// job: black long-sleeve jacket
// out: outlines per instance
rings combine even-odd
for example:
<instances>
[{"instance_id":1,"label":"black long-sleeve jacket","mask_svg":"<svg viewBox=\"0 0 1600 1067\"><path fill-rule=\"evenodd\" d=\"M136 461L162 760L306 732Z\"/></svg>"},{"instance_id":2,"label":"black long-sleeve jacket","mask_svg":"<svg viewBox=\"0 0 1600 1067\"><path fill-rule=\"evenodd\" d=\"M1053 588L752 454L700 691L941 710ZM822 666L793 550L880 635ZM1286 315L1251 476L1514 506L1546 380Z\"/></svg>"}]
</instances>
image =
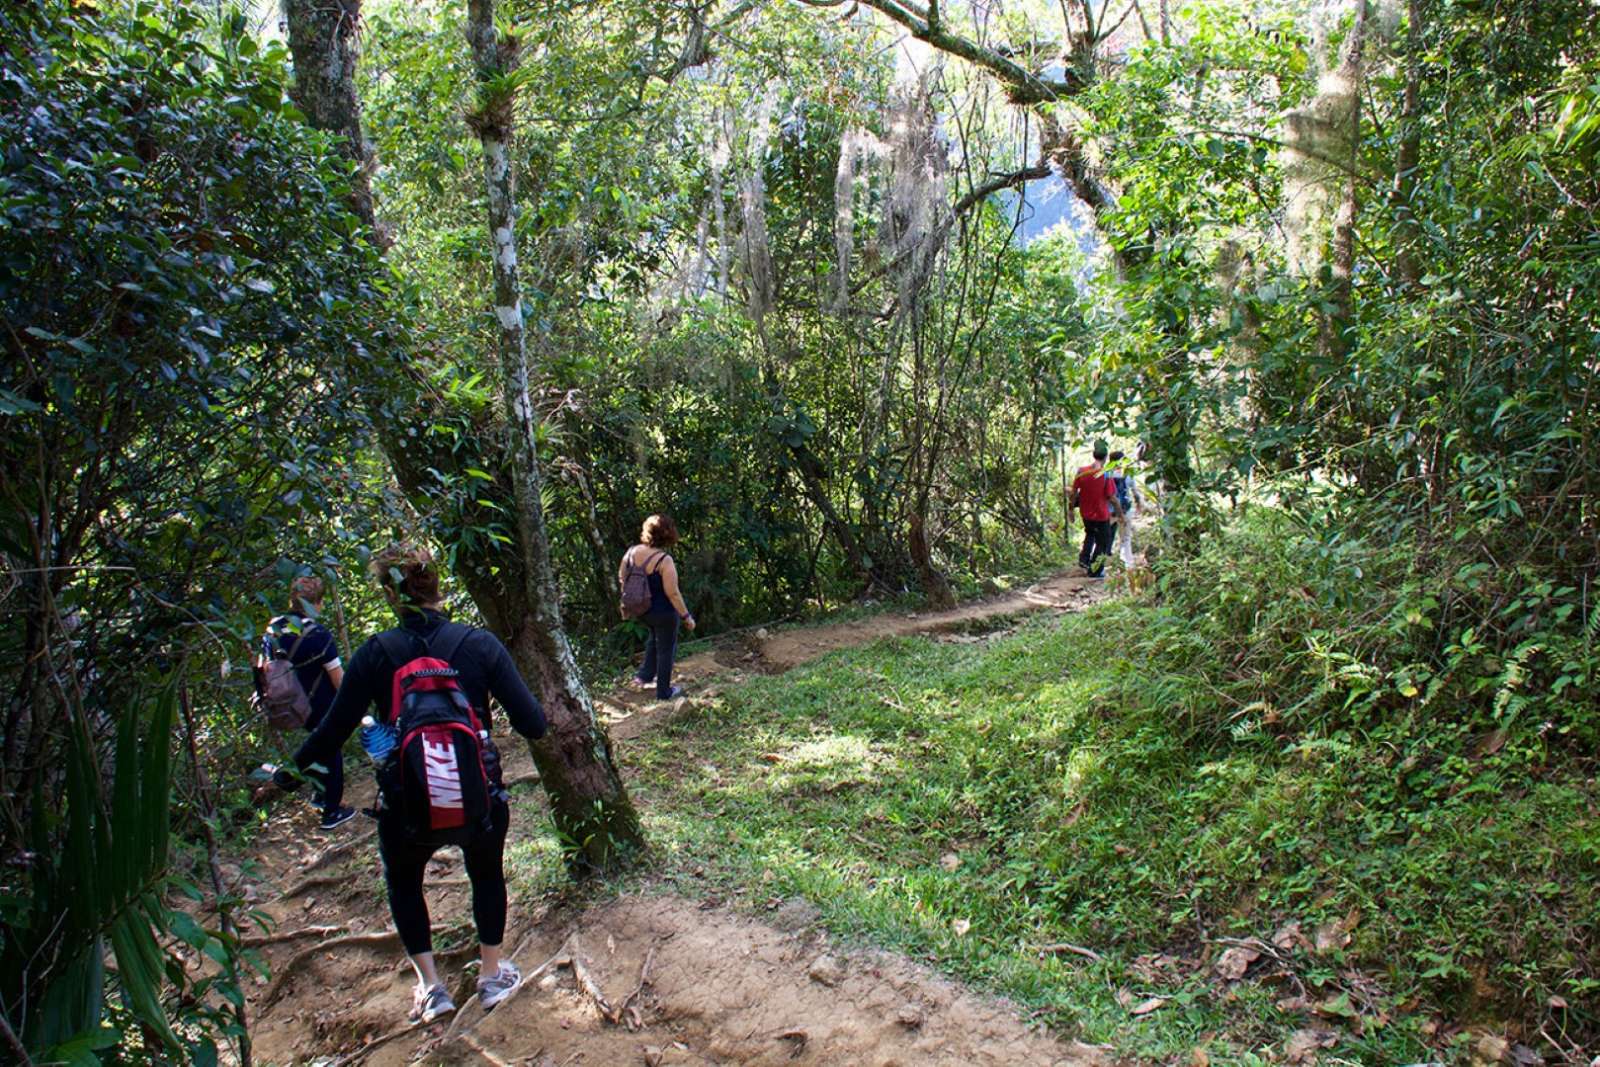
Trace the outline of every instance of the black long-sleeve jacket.
<instances>
[{"instance_id":1,"label":"black long-sleeve jacket","mask_svg":"<svg viewBox=\"0 0 1600 1067\"><path fill-rule=\"evenodd\" d=\"M326 765L358 726L370 707L377 707L380 721L387 721L392 697L392 677L399 664L392 663L376 636L364 642L351 658L331 708L293 757L301 771L315 764ZM507 649L491 632L474 628L450 659L466 696L482 716L484 729L492 730L488 697L492 695L504 710L512 728L524 737L538 739L546 733L546 721L541 707L519 675ZM437 611L407 613L401 628L427 640L447 619Z\"/></svg>"}]
</instances>

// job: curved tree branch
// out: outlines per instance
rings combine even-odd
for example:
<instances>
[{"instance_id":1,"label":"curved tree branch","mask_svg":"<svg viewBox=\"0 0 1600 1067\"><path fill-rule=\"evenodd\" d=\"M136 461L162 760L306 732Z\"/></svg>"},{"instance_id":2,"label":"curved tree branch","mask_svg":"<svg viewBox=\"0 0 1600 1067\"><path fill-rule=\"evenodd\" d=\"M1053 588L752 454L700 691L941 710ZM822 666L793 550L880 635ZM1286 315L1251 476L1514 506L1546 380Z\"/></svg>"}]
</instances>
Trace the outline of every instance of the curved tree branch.
<instances>
[{"instance_id":1,"label":"curved tree branch","mask_svg":"<svg viewBox=\"0 0 1600 1067\"><path fill-rule=\"evenodd\" d=\"M913 0L860 0L865 4L908 29L912 36L943 52L963 58L993 73L1008 85L1008 94L1014 103L1023 104L1041 103L1073 95L1087 89L1087 82L1078 74L1069 70L1063 79L1044 78L1033 73L996 50L949 31L935 8L923 8ZM840 0L800 0L812 6L836 6Z\"/></svg>"}]
</instances>

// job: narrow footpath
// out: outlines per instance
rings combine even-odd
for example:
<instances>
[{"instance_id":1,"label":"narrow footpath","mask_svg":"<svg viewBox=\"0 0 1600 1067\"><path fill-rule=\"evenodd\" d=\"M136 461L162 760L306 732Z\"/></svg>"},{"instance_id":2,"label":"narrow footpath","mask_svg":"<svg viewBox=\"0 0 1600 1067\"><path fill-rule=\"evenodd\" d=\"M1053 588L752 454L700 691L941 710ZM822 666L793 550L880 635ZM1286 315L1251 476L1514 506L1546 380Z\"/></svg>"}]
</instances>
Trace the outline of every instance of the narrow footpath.
<instances>
[{"instance_id":1,"label":"narrow footpath","mask_svg":"<svg viewBox=\"0 0 1600 1067\"><path fill-rule=\"evenodd\" d=\"M1067 1041L1029 1025L1014 1004L971 991L900 955L838 946L818 927L816 911L803 899L790 899L763 920L648 888L593 904L515 903L506 943L528 980L516 996L487 1015L469 1002L474 976L469 890L456 850L443 851L429 867L428 892L440 962L461 1011L426 1028L404 1025L413 981L390 925L370 821L335 836L308 835L309 816L299 802L280 802L249 857L230 869L247 899L272 920L272 932L255 938L273 973L248 991L257 1064L487 1064L491 1067L602 1067L721 1064L910 1067L914 1065L1111 1065L1111 1050ZM832 651L892 636L935 634L947 640L974 640L963 632L1036 611L1073 611L1106 594L1103 586L1063 572L1023 589L933 613L887 613L845 622L744 635L738 642L691 656L681 666L691 696L667 706L638 693L609 693L598 700L614 737L625 742L691 707L695 694L736 683L751 673L783 671ZM509 851L541 822L533 808L543 803L529 757L519 746L506 771L515 800ZM371 777L352 775L351 803L371 804Z\"/></svg>"}]
</instances>

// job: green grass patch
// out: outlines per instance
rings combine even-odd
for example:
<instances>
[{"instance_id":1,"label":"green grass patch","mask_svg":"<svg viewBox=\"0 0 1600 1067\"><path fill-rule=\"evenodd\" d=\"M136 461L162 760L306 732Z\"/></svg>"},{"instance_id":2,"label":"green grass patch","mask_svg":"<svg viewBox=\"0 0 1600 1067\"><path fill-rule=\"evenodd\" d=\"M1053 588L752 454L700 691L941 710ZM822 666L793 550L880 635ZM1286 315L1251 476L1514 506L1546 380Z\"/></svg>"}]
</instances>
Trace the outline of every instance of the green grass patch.
<instances>
[{"instance_id":1,"label":"green grass patch","mask_svg":"<svg viewBox=\"0 0 1600 1067\"><path fill-rule=\"evenodd\" d=\"M1412 725L1379 735L1282 736L1265 729L1238 735L1207 731L1208 682L1164 671L1153 629L1180 640L1188 625L1154 607L1112 603L976 645L896 640L833 656L779 677L753 679L641 742L630 754L637 800L668 873L690 891L737 894L754 906L801 894L819 907L830 930L928 959L949 972L1015 997L1067 1032L1141 1056L1168 1058L1209 1042L1214 1062L1250 1062L1305 1025L1333 1026L1342 1036L1331 1056L1347 1062L1415 1062L1431 1056L1419 1027L1434 1009L1451 1021L1529 1020L1552 994L1572 1004L1560 1022L1571 1033L1593 1032L1597 1020L1578 1005L1600 1001L1594 954L1600 842L1592 785L1575 772L1528 773L1504 753L1473 756L1471 736ZM1299 921L1305 934L1344 918L1350 943L1327 951L1287 950L1289 976L1224 983L1209 969L1225 938L1270 937L1287 921ZM1064 941L1091 947L1106 957L1039 956L1037 946ZM1277 1003L1298 995L1327 1009L1319 1018ZM1160 1009L1134 1017L1129 1003L1165 996Z\"/></svg>"}]
</instances>

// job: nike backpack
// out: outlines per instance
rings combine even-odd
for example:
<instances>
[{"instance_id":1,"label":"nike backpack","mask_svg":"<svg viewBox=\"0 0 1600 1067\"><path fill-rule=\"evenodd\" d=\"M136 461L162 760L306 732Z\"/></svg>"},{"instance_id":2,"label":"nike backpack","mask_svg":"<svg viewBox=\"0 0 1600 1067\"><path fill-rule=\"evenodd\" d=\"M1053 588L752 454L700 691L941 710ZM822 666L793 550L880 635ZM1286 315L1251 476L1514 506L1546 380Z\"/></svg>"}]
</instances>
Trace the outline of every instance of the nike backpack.
<instances>
[{"instance_id":1,"label":"nike backpack","mask_svg":"<svg viewBox=\"0 0 1600 1067\"><path fill-rule=\"evenodd\" d=\"M399 665L393 674L389 722L396 730L398 745L378 768L382 808L397 812L404 825L415 837L437 843L462 844L492 827L492 801L503 791L498 780L499 758L450 661L473 630L459 623L443 623L428 640L403 630L387 631L378 637L390 661Z\"/></svg>"}]
</instances>

